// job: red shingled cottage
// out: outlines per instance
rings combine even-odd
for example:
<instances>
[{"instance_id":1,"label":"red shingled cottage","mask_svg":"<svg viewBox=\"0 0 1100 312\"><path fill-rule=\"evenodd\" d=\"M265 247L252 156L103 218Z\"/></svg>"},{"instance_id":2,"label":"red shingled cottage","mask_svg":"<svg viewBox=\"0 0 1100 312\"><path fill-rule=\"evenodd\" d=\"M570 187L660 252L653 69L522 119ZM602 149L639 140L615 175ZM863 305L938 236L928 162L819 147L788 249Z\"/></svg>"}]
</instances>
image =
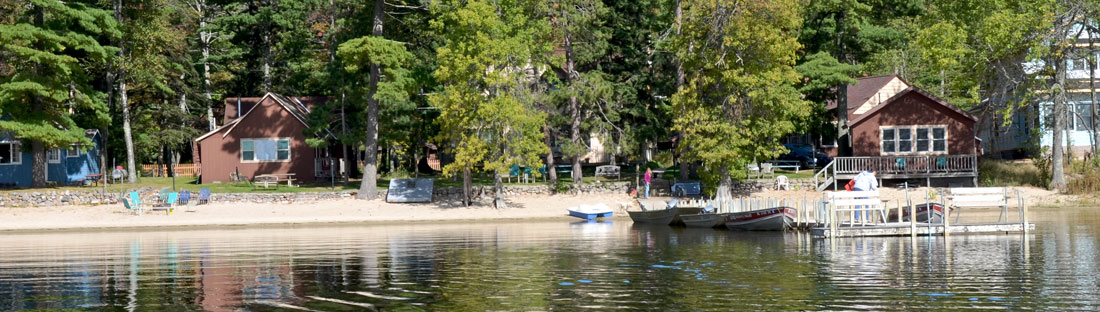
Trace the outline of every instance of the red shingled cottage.
<instances>
[{"instance_id":1,"label":"red shingled cottage","mask_svg":"<svg viewBox=\"0 0 1100 312\"><path fill-rule=\"evenodd\" d=\"M930 185L934 178L952 184L954 180L965 181L976 180L978 147L974 129L977 119L966 112L927 92L911 85L896 75L859 78L855 85L848 85L845 121L850 140L838 140L837 144L851 144L851 155L842 155L826 166L825 174L819 174L819 189L823 189L836 180L846 181L862 170L876 170L881 179L919 179ZM834 103L827 108L840 116ZM837 156L837 150L825 150L833 156Z\"/></svg>"},{"instance_id":2,"label":"red shingled cottage","mask_svg":"<svg viewBox=\"0 0 1100 312\"><path fill-rule=\"evenodd\" d=\"M224 125L195 139L193 147L197 156L196 163L200 165L200 183L217 183L233 181L235 176L251 179L259 175L279 175L283 177L292 176L295 181L311 182L317 179L331 177L334 162L339 163L342 149L336 146L326 149L314 149L306 144L307 115L312 108L327 101L325 97L290 97L267 92L263 97L233 97L225 99Z\"/></svg>"}]
</instances>

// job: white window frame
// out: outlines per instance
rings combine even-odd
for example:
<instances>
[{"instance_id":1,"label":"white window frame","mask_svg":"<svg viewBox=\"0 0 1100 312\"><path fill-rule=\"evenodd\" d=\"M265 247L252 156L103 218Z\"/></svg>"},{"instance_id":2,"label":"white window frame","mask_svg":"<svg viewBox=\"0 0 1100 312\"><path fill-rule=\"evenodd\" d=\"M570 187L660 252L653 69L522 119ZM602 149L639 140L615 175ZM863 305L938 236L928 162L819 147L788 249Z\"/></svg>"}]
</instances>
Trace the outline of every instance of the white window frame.
<instances>
[{"instance_id":1,"label":"white window frame","mask_svg":"<svg viewBox=\"0 0 1100 312\"><path fill-rule=\"evenodd\" d=\"M282 162L289 162L293 159L292 146L292 140L287 137L274 137L272 138L253 138L241 139L240 144L239 158L242 163L259 163ZM276 160L256 160L256 147L255 142L259 140L271 140L275 141L275 150ZM246 141L251 142L253 147L252 150L253 160L247 160L244 158L245 150L244 146ZM278 159L278 155L280 151L285 151L287 154L287 159ZM283 141L285 140L287 144L287 148L283 149L279 149L279 141Z\"/></svg>"},{"instance_id":2,"label":"white window frame","mask_svg":"<svg viewBox=\"0 0 1100 312\"><path fill-rule=\"evenodd\" d=\"M880 134L879 138L880 146L880 152L882 155L895 154L897 153L897 132L895 127L883 126L885 127L880 127ZM893 149L890 151L885 150L885 146L884 142L887 141L883 139L886 131L891 131L892 135L890 142L893 143Z\"/></svg>"},{"instance_id":3,"label":"white window frame","mask_svg":"<svg viewBox=\"0 0 1100 312\"><path fill-rule=\"evenodd\" d=\"M0 141L0 144L9 145L9 155L0 155L0 156L10 161L6 163L0 163L0 166L17 165L21 165L22 155L21 146L20 142L16 141Z\"/></svg>"},{"instance_id":4,"label":"white window frame","mask_svg":"<svg viewBox=\"0 0 1100 312\"><path fill-rule=\"evenodd\" d=\"M46 152L47 163L50 164L60 164L61 162L61 148L51 148L53 149L48 149Z\"/></svg>"},{"instance_id":5,"label":"white window frame","mask_svg":"<svg viewBox=\"0 0 1100 312\"><path fill-rule=\"evenodd\" d=\"M77 158L81 156L81 153L80 146L76 144L72 144L67 150L66 148L66 157L69 158Z\"/></svg>"},{"instance_id":6,"label":"white window frame","mask_svg":"<svg viewBox=\"0 0 1100 312\"><path fill-rule=\"evenodd\" d=\"M939 124L933 125L915 125L893 126L880 126L880 134L879 138L880 146L880 155L944 155L949 154L949 133L947 125ZM917 150L918 146L918 129L928 129L927 138L929 151L921 151ZM894 134L893 142L894 147L894 151L885 151L883 142L884 132L887 130L892 130ZM936 140L934 134L934 129L943 129L944 133L943 141L944 145L944 151L935 151L935 144ZM902 140L900 135L901 129L909 130L910 136L909 140L911 148L907 151L900 150Z\"/></svg>"}]
</instances>

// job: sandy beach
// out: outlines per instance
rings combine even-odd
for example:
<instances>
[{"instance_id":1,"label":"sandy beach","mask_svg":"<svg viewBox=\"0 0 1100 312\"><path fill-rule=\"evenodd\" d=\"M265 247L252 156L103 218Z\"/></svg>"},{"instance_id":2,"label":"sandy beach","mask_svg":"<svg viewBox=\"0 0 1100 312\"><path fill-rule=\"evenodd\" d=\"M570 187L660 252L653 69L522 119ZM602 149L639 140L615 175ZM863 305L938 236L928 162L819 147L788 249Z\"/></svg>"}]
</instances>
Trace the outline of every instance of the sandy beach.
<instances>
[{"instance_id":1,"label":"sandy beach","mask_svg":"<svg viewBox=\"0 0 1100 312\"><path fill-rule=\"evenodd\" d=\"M216 203L205 205L177 207L171 216L162 211L146 211L141 215L135 215L121 205L42 207L32 208L0 208L0 231L179 227L228 226L291 224L428 222L459 222L471 220L524 220L557 218L568 219L566 208L584 204L603 203L616 210L616 218L628 218L621 204L636 207L635 201L628 195L591 195L515 196L508 198L509 208L495 209L485 200L472 207L465 207L454 203L395 204L377 200L367 201L348 199L308 203L300 202L288 204L254 203ZM1018 189L1030 207L1066 205L1079 201L1076 196L1062 195L1041 189L1020 187L1013 190L1009 197L1016 198L1014 190ZM823 193L808 191L779 191L769 190L754 193L750 196L761 198L820 199ZM904 189L883 188L881 193L889 208L905 199ZM909 194L914 202L923 202L927 189L912 189ZM669 198L650 198L652 202Z\"/></svg>"}]
</instances>

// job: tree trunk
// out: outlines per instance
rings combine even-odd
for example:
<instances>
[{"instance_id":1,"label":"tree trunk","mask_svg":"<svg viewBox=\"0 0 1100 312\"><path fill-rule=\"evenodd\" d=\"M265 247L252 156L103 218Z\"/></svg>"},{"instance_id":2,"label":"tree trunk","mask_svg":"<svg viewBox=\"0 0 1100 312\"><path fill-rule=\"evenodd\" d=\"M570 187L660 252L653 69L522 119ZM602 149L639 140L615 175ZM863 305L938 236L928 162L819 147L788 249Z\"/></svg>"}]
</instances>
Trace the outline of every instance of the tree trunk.
<instances>
[{"instance_id":1,"label":"tree trunk","mask_svg":"<svg viewBox=\"0 0 1100 312\"><path fill-rule=\"evenodd\" d=\"M137 183L137 170L135 158L132 131L130 121L130 109L128 103L128 98L126 80L125 57L126 50L124 42L120 41L118 45L119 49L119 72L116 78L118 82L119 104L122 111L124 142L126 147L128 183ZM121 27L124 21L122 17L122 0L116 0L114 4L115 12L115 17Z\"/></svg>"},{"instance_id":2,"label":"tree trunk","mask_svg":"<svg viewBox=\"0 0 1100 312\"><path fill-rule=\"evenodd\" d=\"M548 177L549 184L555 187L551 189L556 189L558 178L556 172L553 152L553 148L551 138L551 134L549 125L548 123L543 125L544 137L544 141L548 149L548 152L546 156L546 169Z\"/></svg>"},{"instance_id":3,"label":"tree trunk","mask_svg":"<svg viewBox=\"0 0 1100 312\"><path fill-rule=\"evenodd\" d=\"M495 173L494 178L494 201L493 201L495 209L503 209L508 207L504 199L504 193L502 180L501 175Z\"/></svg>"},{"instance_id":4,"label":"tree trunk","mask_svg":"<svg viewBox=\"0 0 1100 312\"><path fill-rule=\"evenodd\" d=\"M723 167L719 169L720 178L719 183L716 192L716 197L721 198L732 198L732 179L729 173L729 168Z\"/></svg>"},{"instance_id":5,"label":"tree trunk","mask_svg":"<svg viewBox=\"0 0 1100 312\"><path fill-rule=\"evenodd\" d=\"M575 95L571 95L569 99L569 104L571 116L570 136L573 146L577 147L581 146L580 130L581 124L581 108L578 100ZM575 58L571 38L568 29L568 22L566 22L565 29L564 47L566 51L566 69L567 82L572 90L573 86L575 73ZM583 178L581 163L580 154L574 154L572 158L572 178L573 184L578 185L582 183L582 176ZM567 15L563 18L567 19Z\"/></svg>"},{"instance_id":6,"label":"tree trunk","mask_svg":"<svg viewBox=\"0 0 1100 312\"><path fill-rule=\"evenodd\" d=\"M366 150L363 179L358 196L359 199L374 199L377 195L377 161L378 127L378 102L374 97L380 77L380 67L376 62L370 65L369 89L366 132ZM374 6L372 35L380 37L383 35L383 18L384 0L375 0Z\"/></svg>"},{"instance_id":7,"label":"tree trunk","mask_svg":"<svg viewBox=\"0 0 1100 312\"><path fill-rule=\"evenodd\" d=\"M32 187L38 188L45 187L47 179L46 174L47 159L46 154L46 147L41 141L31 141L32 165Z\"/></svg>"},{"instance_id":8,"label":"tree trunk","mask_svg":"<svg viewBox=\"0 0 1100 312\"><path fill-rule=\"evenodd\" d=\"M173 177L175 173L172 169L172 164L173 162L171 158L171 152L166 144L162 144L161 146L162 160L164 165L165 171L165 177Z\"/></svg>"},{"instance_id":9,"label":"tree trunk","mask_svg":"<svg viewBox=\"0 0 1100 312\"><path fill-rule=\"evenodd\" d=\"M1087 58L1089 73L1090 107L1091 111L1088 129L1091 131L1092 144L1091 148L1092 152L1092 157L1095 159L1100 148L1100 132L1097 115L1100 114L1100 109L1098 109L1095 82L1096 65L1098 60L1094 49L1094 41L1093 37L1095 33L1090 29L1088 33L1089 47L1088 51L1090 56Z\"/></svg>"},{"instance_id":10,"label":"tree trunk","mask_svg":"<svg viewBox=\"0 0 1100 312\"><path fill-rule=\"evenodd\" d=\"M684 152L686 151L687 147L683 145L682 135L678 142L677 147L679 150L677 161L679 165L679 180L688 180L690 171L688 162L683 159ZM676 60L676 92L678 92L683 86L685 78L682 62ZM681 33L682 23L682 12L681 1L677 0L675 4L675 12L676 34L678 37Z\"/></svg>"},{"instance_id":11,"label":"tree trunk","mask_svg":"<svg viewBox=\"0 0 1100 312\"><path fill-rule=\"evenodd\" d=\"M265 33L262 35L263 49L263 59L262 72L263 70L262 84L263 92L266 93L271 92L272 84L271 70L273 61L272 51L271 49L272 41L269 29L264 29Z\"/></svg>"},{"instance_id":12,"label":"tree trunk","mask_svg":"<svg viewBox=\"0 0 1100 312\"><path fill-rule=\"evenodd\" d=\"M472 193L471 195L472 180L471 173L468 165L463 168L463 202L464 206L468 207L472 205Z\"/></svg>"},{"instance_id":13,"label":"tree trunk","mask_svg":"<svg viewBox=\"0 0 1100 312\"><path fill-rule=\"evenodd\" d=\"M1065 87L1066 71L1064 59L1058 59L1054 61L1055 71L1055 84L1053 89L1055 93L1053 99L1053 111L1054 117L1052 151L1052 175L1049 189L1061 192L1065 190L1066 184L1064 177L1064 153L1063 146L1064 140L1063 136L1067 126L1066 117L1067 117Z\"/></svg>"},{"instance_id":14,"label":"tree trunk","mask_svg":"<svg viewBox=\"0 0 1100 312\"><path fill-rule=\"evenodd\" d=\"M213 112L213 103L210 78L210 68L209 59L211 42L213 38L213 34L205 30L207 26L207 9L205 0L198 0L195 6L199 16L200 34L199 32L202 57L203 73L203 90L205 97L205 111L207 116L208 126L208 132L213 130L217 127L216 118Z\"/></svg>"}]
</instances>

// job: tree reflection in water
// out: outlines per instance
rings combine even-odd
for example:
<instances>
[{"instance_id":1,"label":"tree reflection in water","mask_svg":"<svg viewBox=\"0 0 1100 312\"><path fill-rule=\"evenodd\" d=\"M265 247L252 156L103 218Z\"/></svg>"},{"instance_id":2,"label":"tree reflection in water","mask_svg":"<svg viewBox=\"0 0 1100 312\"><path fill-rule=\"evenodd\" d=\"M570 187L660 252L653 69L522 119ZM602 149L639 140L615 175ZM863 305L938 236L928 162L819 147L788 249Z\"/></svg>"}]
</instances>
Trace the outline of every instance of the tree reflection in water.
<instances>
[{"instance_id":1,"label":"tree reflection in water","mask_svg":"<svg viewBox=\"0 0 1100 312\"><path fill-rule=\"evenodd\" d=\"M578 309L725 310L736 308L756 310L877 310L1003 308L1095 309L1100 304L1097 213L1095 209L1066 210L1039 222L1039 230L1026 239L1021 235L961 235L944 237L816 239L797 233L744 232L634 225L618 218L612 222L507 222L264 228L226 228L201 230L56 233L9 233L0 237L0 310L55 309L136 310L167 309L219 311L289 309L334 310L574 310Z\"/></svg>"}]
</instances>

